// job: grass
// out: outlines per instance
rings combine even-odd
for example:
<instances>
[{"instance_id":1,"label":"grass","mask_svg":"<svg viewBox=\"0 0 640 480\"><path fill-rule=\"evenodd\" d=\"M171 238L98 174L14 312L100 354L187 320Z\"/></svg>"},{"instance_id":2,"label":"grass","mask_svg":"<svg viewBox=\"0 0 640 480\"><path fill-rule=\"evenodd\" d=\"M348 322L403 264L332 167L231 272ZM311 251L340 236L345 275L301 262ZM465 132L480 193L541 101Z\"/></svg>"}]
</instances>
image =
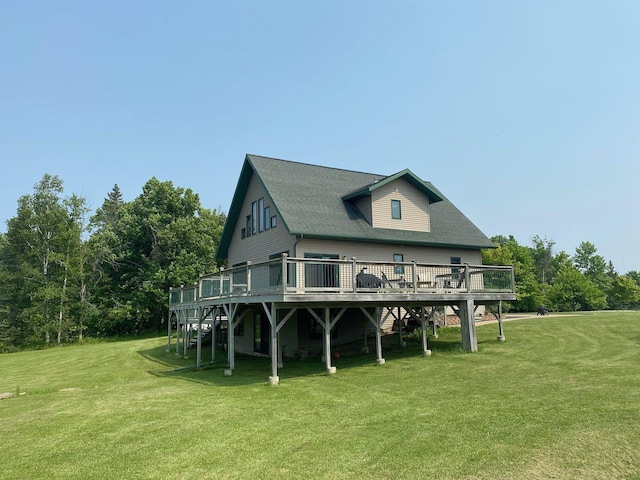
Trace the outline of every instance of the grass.
<instances>
[{"instance_id":1,"label":"grass","mask_svg":"<svg viewBox=\"0 0 640 480\"><path fill-rule=\"evenodd\" d=\"M223 364L204 371L173 371L195 362L165 352L166 338L151 338L0 355L0 392L13 392L16 397L0 401L0 468L2 478L257 478L384 478L565 479L640 478L640 312L615 312L525 320L505 323L506 343L496 342L497 325L478 327L479 353L461 352L459 331L448 329L430 343L432 357L421 357L419 338L409 338L407 349L385 349L386 365L375 366L375 354L343 356L334 362L338 374L328 377L319 361L290 362L280 371L281 385L268 387L269 360L239 356L233 377L223 377Z\"/></svg>"}]
</instances>

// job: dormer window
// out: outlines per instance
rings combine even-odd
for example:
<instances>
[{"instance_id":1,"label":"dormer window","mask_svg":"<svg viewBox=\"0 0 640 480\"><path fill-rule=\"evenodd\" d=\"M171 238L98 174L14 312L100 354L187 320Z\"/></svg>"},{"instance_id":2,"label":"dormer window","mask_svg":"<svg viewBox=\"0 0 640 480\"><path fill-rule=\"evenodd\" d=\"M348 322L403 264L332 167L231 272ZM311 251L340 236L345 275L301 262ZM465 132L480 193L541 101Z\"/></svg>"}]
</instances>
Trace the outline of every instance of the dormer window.
<instances>
[{"instance_id":1,"label":"dormer window","mask_svg":"<svg viewBox=\"0 0 640 480\"><path fill-rule=\"evenodd\" d=\"M399 200L391 200L391 215L392 219L401 219L401 201Z\"/></svg>"}]
</instances>

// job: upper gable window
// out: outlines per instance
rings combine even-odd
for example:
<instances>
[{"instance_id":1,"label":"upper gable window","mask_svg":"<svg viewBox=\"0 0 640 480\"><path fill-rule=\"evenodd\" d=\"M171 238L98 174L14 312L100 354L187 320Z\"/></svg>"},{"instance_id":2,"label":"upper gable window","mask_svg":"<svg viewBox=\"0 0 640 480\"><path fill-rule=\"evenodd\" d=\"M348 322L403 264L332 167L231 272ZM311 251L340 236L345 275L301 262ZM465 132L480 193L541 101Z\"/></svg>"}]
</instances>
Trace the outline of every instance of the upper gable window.
<instances>
[{"instance_id":1,"label":"upper gable window","mask_svg":"<svg viewBox=\"0 0 640 480\"><path fill-rule=\"evenodd\" d=\"M260 198L257 200L251 202L251 213L246 216L246 220L244 228L241 228L240 235L242 239L261 233L276 227L277 222L275 215L272 215L270 206L264 204L266 203L264 198Z\"/></svg>"},{"instance_id":2,"label":"upper gable window","mask_svg":"<svg viewBox=\"0 0 640 480\"><path fill-rule=\"evenodd\" d=\"M391 215L392 219L400 219L402 218L401 213L401 201L399 200L391 200Z\"/></svg>"},{"instance_id":3,"label":"upper gable window","mask_svg":"<svg viewBox=\"0 0 640 480\"><path fill-rule=\"evenodd\" d=\"M264 208L263 214L264 218L264 221L263 219L264 225L264 229L268 231L271 227L271 222L270 207L268 206Z\"/></svg>"},{"instance_id":4,"label":"upper gable window","mask_svg":"<svg viewBox=\"0 0 640 480\"><path fill-rule=\"evenodd\" d=\"M254 234L258 233L258 205L257 201L253 201L252 204L252 233Z\"/></svg>"}]
</instances>

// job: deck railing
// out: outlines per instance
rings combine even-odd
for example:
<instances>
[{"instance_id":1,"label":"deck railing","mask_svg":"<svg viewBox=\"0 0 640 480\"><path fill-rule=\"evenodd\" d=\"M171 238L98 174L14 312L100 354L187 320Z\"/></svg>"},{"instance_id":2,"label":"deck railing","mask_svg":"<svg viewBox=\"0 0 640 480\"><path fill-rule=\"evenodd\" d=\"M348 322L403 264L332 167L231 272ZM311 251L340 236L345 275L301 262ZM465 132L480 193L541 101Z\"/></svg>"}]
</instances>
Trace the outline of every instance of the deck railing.
<instances>
[{"instance_id":1,"label":"deck railing","mask_svg":"<svg viewBox=\"0 0 640 480\"><path fill-rule=\"evenodd\" d=\"M514 293L513 266L494 266L459 264L427 264L414 262L391 262L365 261L354 258L346 260L294 258L283 255L282 258L256 263L248 262L244 265L222 270L218 273L202 276L196 284L169 290L170 306L194 304L200 300L226 297L264 295L281 293L302 294L379 292L398 293Z\"/></svg>"}]
</instances>

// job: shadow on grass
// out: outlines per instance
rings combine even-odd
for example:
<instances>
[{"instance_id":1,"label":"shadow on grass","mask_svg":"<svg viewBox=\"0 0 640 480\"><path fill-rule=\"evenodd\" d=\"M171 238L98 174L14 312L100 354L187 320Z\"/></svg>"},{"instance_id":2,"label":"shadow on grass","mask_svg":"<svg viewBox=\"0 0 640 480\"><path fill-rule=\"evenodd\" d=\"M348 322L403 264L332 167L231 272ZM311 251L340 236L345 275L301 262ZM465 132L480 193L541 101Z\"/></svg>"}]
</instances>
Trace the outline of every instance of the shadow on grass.
<instances>
[{"instance_id":1,"label":"shadow on grass","mask_svg":"<svg viewBox=\"0 0 640 480\"><path fill-rule=\"evenodd\" d=\"M203 348L202 357L203 369L196 370L196 349L188 349L188 359L175 354L175 348L167 353L165 344L151 349L138 351L141 356L156 363L160 368L148 372L154 376L180 379L205 385L230 387L235 386L257 384L266 384L271 373L271 358L259 357L235 353L235 368L232 376L225 376L224 372L228 367L226 350L220 348L216 349L216 361L211 363L211 347ZM390 362L400 359L414 357L422 357L421 335L409 335L405 337L406 347L401 347L397 335L383 336L383 357ZM309 376L326 375L325 363L317 356L303 360L285 359L283 367L278 369L278 374L281 380ZM342 352L339 357L331 360L337 371L368 366L377 367L375 347L369 342L369 353L362 353L348 349L344 346L336 346L331 350ZM448 333L437 338L429 338L428 346L434 355L452 355L463 354L459 333L455 334Z\"/></svg>"}]
</instances>

